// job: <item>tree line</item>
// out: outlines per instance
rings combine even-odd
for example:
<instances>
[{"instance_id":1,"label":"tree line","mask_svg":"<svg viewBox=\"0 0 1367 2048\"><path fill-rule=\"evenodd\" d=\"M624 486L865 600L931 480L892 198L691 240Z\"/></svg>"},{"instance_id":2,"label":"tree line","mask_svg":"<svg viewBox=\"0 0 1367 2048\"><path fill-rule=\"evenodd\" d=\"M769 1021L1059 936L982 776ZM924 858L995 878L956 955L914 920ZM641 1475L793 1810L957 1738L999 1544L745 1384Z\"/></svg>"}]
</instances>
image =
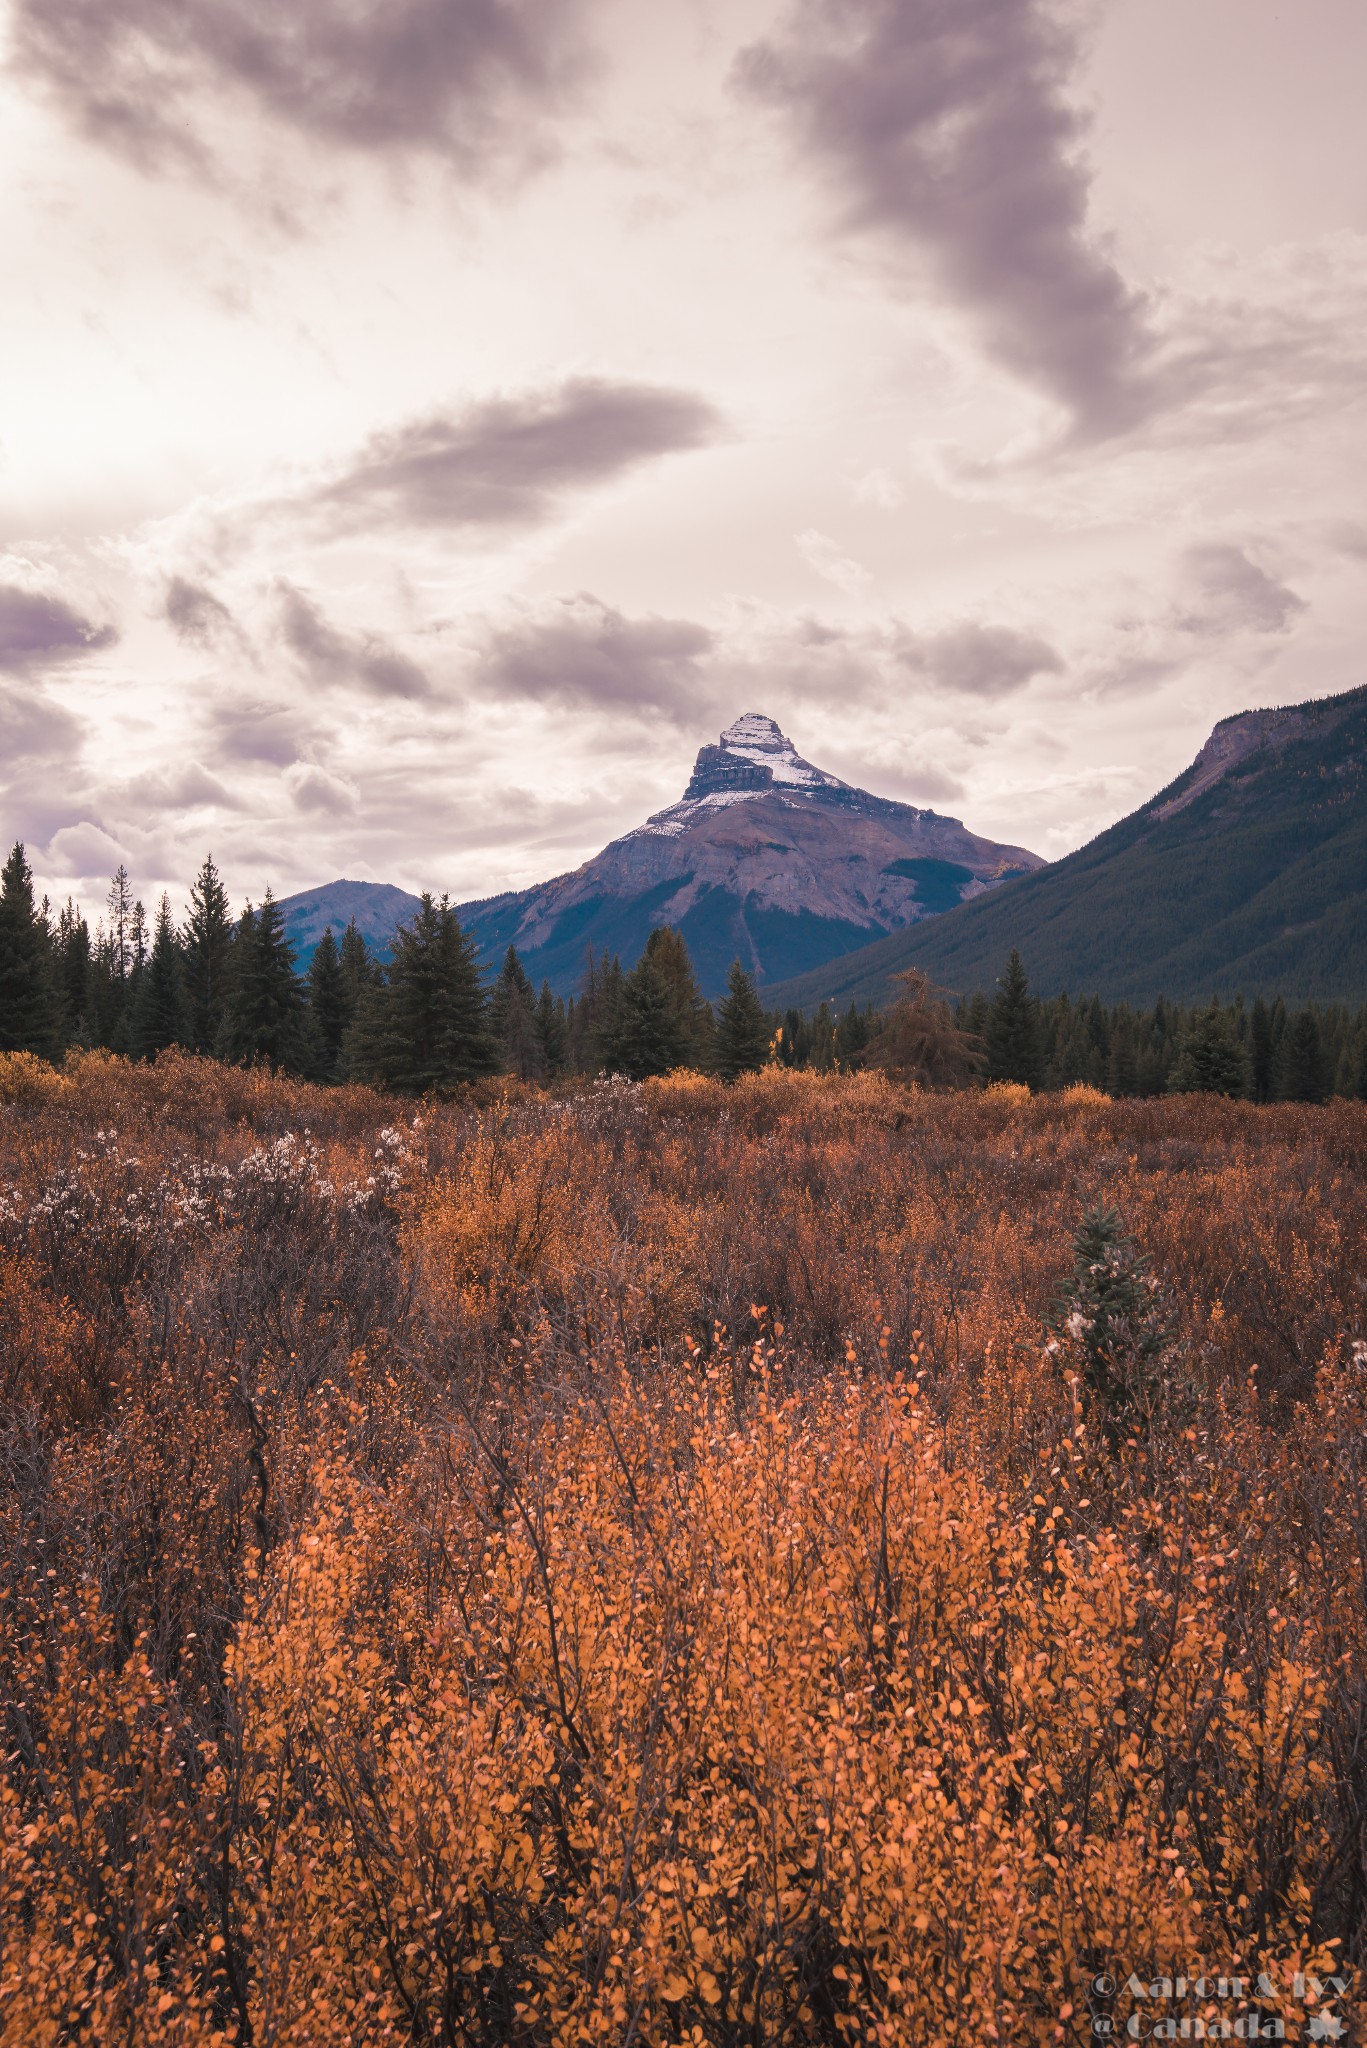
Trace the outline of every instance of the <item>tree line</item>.
<instances>
[{"instance_id":1,"label":"tree line","mask_svg":"<svg viewBox=\"0 0 1367 2048\"><path fill-rule=\"evenodd\" d=\"M0 1048L59 1059L68 1047L102 1047L139 1060L176 1045L238 1065L263 1064L318 1082L365 1081L405 1095L441 1092L502 1072L532 1084L608 1072L639 1080L685 1067L731 1079L770 1063L829 1072L871 1066L936 1087L1009 1080L1045 1092L1085 1082L1118 1097L1204 1091L1262 1101L1367 1097L1367 1010L1254 1000L1187 1008L1158 999L1149 1009L1034 994L1014 951L992 994L980 991L953 1006L916 970L902 976L885 1007L768 1011L739 960L716 1007L703 998L683 936L672 926L654 929L634 966L588 951L579 992L568 999L532 983L512 944L491 984L482 977L474 946L447 899L424 895L414 917L396 930L390 959L377 959L353 920L338 938L328 927L302 976L271 891L235 916L212 858L205 858L179 925L164 894L150 923L120 865L95 932L71 900L57 913L37 901L23 844L15 844L0 876Z\"/></svg>"}]
</instances>

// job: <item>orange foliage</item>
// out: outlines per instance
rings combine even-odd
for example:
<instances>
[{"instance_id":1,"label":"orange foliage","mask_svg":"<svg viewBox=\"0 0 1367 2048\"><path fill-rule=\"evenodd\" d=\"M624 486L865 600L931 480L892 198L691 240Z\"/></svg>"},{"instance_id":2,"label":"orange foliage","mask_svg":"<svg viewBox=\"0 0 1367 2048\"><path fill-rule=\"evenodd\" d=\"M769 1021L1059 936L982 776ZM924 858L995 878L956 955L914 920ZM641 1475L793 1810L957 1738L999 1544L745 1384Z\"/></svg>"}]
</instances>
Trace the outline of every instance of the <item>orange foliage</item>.
<instances>
[{"instance_id":1,"label":"orange foliage","mask_svg":"<svg viewBox=\"0 0 1367 2048\"><path fill-rule=\"evenodd\" d=\"M727 1090L694 1076L402 1110L362 1090L324 1092L176 1057L142 1070L91 1058L57 1076L0 1070L0 2038L18 2043L526 2044L1083 2042L1095 2017L1238 2016L1234 1994L1140 1999L1126 1979L1267 1974L1259 2005L1301 2040L1311 2010L1293 1982L1349 1975L1364 1960L1367 1679L1367 1110L1065 1097L919 1095L880 1076L761 1075ZM1083 1199L1118 1207L1174 1303L1186 1394L1112 1454L1044 1329ZM1330 2008L1360 2025L1367 2010L1352 1988Z\"/></svg>"}]
</instances>

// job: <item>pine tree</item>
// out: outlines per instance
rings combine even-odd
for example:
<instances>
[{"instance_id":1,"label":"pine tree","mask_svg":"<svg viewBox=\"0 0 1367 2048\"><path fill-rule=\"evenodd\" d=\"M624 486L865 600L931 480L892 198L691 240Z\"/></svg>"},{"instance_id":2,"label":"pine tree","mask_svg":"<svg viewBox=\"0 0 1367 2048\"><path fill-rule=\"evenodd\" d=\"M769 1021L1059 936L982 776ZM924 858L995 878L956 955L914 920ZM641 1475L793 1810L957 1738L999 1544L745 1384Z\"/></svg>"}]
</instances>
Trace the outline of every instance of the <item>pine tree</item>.
<instances>
[{"instance_id":1,"label":"pine tree","mask_svg":"<svg viewBox=\"0 0 1367 2048\"><path fill-rule=\"evenodd\" d=\"M680 1041L680 1052L676 1064L703 1067L710 1064L716 1024L710 1007L701 994L692 961L682 934L677 927L665 925L653 929L646 942L645 953L663 982Z\"/></svg>"},{"instance_id":2,"label":"pine tree","mask_svg":"<svg viewBox=\"0 0 1367 2048\"><path fill-rule=\"evenodd\" d=\"M663 975L648 947L623 983L621 1024L618 1048L621 1070L634 1080L665 1074L683 1064L688 1050L687 1027Z\"/></svg>"},{"instance_id":3,"label":"pine tree","mask_svg":"<svg viewBox=\"0 0 1367 2048\"><path fill-rule=\"evenodd\" d=\"M1106 1066L1106 1089L1113 1097L1130 1097L1138 1092L1139 1069L1133 1020L1127 1011L1120 1011L1116 1016L1110 1030L1110 1045Z\"/></svg>"},{"instance_id":4,"label":"pine tree","mask_svg":"<svg viewBox=\"0 0 1367 2048\"><path fill-rule=\"evenodd\" d=\"M473 944L462 930L446 896L437 903L426 893L411 923L398 928L386 987L376 992L358 1028L357 1059L362 1071L385 1087L410 1095L446 1091L497 1069L497 1051L488 1024L486 999L480 983Z\"/></svg>"},{"instance_id":5,"label":"pine tree","mask_svg":"<svg viewBox=\"0 0 1367 2048\"><path fill-rule=\"evenodd\" d=\"M986 1034L987 1079L1019 1083L1038 1089L1043 1081L1043 1061L1038 1004L1030 994L1028 980L1017 949L1012 950L1006 970L999 980L989 1013Z\"/></svg>"},{"instance_id":6,"label":"pine tree","mask_svg":"<svg viewBox=\"0 0 1367 2048\"><path fill-rule=\"evenodd\" d=\"M546 1073L553 1076L563 1073L567 1067L569 1036L565 1002L553 993L547 979L543 981L537 1004L535 1022Z\"/></svg>"},{"instance_id":7,"label":"pine tree","mask_svg":"<svg viewBox=\"0 0 1367 2048\"><path fill-rule=\"evenodd\" d=\"M329 924L316 946L306 974L309 1009L318 1051L318 1078L335 1082L341 1076L343 1046L346 1034L355 1018L358 1000L343 964L341 952Z\"/></svg>"},{"instance_id":8,"label":"pine tree","mask_svg":"<svg viewBox=\"0 0 1367 2048\"><path fill-rule=\"evenodd\" d=\"M546 1066L544 1049L536 1027L536 996L514 947L510 942L500 971L489 996L489 1026L504 1069L526 1082L543 1078Z\"/></svg>"},{"instance_id":9,"label":"pine tree","mask_svg":"<svg viewBox=\"0 0 1367 2048\"><path fill-rule=\"evenodd\" d=\"M183 977L186 1043L198 1053L212 1053L220 1038L227 1000L233 930L228 898L211 856L206 857L191 890L190 907L183 934Z\"/></svg>"},{"instance_id":10,"label":"pine tree","mask_svg":"<svg viewBox=\"0 0 1367 2048\"><path fill-rule=\"evenodd\" d=\"M767 1061L771 1033L768 1019L759 1001L753 982L737 958L729 971L727 994L720 1005L717 1017L715 1070L726 1082L732 1082L742 1074L760 1070Z\"/></svg>"},{"instance_id":11,"label":"pine tree","mask_svg":"<svg viewBox=\"0 0 1367 2048\"><path fill-rule=\"evenodd\" d=\"M883 1070L898 1080L929 1088L950 1089L968 1087L978 1075L982 1059L975 1045L957 1025L947 1002L922 971L912 967L893 976L897 998L883 1015L865 1050L861 1051L859 1063Z\"/></svg>"},{"instance_id":12,"label":"pine tree","mask_svg":"<svg viewBox=\"0 0 1367 2048\"><path fill-rule=\"evenodd\" d=\"M31 873L22 843L16 842L3 868L0 884L0 1051L27 1051L53 1060L61 1051L60 1021L56 994L53 986L50 930L35 908Z\"/></svg>"},{"instance_id":13,"label":"pine tree","mask_svg":"<svg viewBox=\"0 0 1367 2048\"><path fill-rule=\"evenodd\" d=\"M138 982L131 1019L131 1049L138 1058L148 1059L181 1040L184 1029L181 955L171 917L169 897L163 892L158 909L152 944Z\"/></svg>"},{"instance_id":14,"label":"pine tree","mask_svg":"<svg viewBox=\"0 0 1367 2048\"><path fill-rule=\"evenodd\" d=\"M53 963L54 984L59 1009L60 1033L64 1045L93 1043L87 1011L92 959L91 937L88 923L70 897L59 916Z\"/></svg>"},{"instance_id":15,"label":"pine tree","mask_svg":"<svg viewBox=\"0 0 1367 2048\"><path fill-rule=\"evenodd\" d=\"M1255 1000L1251 1013L1249 1033L1249 1049L1251 1060L1251 1088L1254 1101L1262 1103L1271 1101L1274 1083L1272 1016L1261 994Z\"/></svg>"},{"instance_id":16,"label":"pine tree","mask_svg":"<svg viewBox=\"0 0 1367 2048\"><path fill-rule=\"evenodd\" d=\"M1278 1094L1285 1100L1316 1103L1325 1101L1330 1091L1330 1076L1322 1042L1319 1019L1313 1007L1306 1006L1289 1023L1282 1043Z\"/></svg>"},{"instance_id":17,"label":"pine tree","mask_svg":"<svg viewBox=\"0 0 1367 2048\"><path fill-rule=\"evenodd\" d=\"M220 1056L239 1064L263 1063L298 1072L309 1064L309 1046L302 989L294 973L294 953L285 936L282 915L268 888L258 911L246 907L233 941L231 982L219 1043Z\"/></svg>"},{"instance_id":18,"label":"pine tree","mask_svg":"<svg viewBox=\"0 0 1367 2048\"><path fill-rule=\"evenodd\" d=\"M1212 1093L1232 1097L1246 1096L1251 1084L1252 1068L1249 1056L1238 1040L1231 1016L1214 1000L1205 1010L1197 1012L1181 1042L1179 1053L1168 1079L1169 1091L1183 1093Z\"/></svg>"}]
</instances>

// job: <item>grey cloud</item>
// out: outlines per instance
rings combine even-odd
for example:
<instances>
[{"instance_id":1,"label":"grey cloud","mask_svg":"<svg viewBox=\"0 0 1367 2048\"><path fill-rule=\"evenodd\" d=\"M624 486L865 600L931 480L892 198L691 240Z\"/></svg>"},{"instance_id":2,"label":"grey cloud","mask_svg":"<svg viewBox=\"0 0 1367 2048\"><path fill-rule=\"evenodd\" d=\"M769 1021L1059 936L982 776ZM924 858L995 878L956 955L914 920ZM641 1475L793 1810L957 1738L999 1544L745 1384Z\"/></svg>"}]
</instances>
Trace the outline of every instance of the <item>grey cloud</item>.
<instances>
[{"instance_id":1,"label":"grey cloud","mask_svg":"<svg viewBox=\"0 0 1367 2048\"><path fill-rule=\"evenodd\" d=\"M608 481L652 457L700 446L720 432L719 415L698 395L675 389L583 378L543 392L481 402L461 412L434 414L375 436L341 474L288 501L316 511L334 530L345 532L390 526L511 528L547 519L566 490Z\"/></svg>"},{"instance_id":2,"label":"grey cloud","mask_svg":"<svg viewBox=\"0 0 1367 2048\"><path fill-rule=\"evenodd\" d=\"M604 709L652 709L682 721L695 713L704 687L699 661L713 646L713 636L707 628L689 621L654 617L632 619L588 596L559 606L553 615L531 620L495 634L487 675L502 688L531 699Z\"/></svg>"},{"instance_id":3,"label":"grey cloud","mask_svg":"<svg viewBox=\"0 0 1367 2048\"><path fill-rule=\"evenodd\" d=\"M804 148L833 173L844 198L846 228L876 232L926 253L954 298L972 315L993 358L1067 407L1079 439L1101 438L1133 425L1151 403L1143 368L1151 346L1144 303L1087 230L1089 175L1082 156L1086 125L1067 94L1079 55L1076 32L1043 0L794 0L778 33L741 53L736 73L743 88L783 111Z\"/></svg>"},{"instance_id":4,"label":"grey cloud","mask_svg":"<svg viewBox=\"0 0 1367 2048\"><path fill-rule=\"evenodd\" d=\"M82 743L86 729L71 712L47 699L39 692L22 684L0 683L0 761L7 769L35 761L70 760Z\"/></svg>"},{"instance_id":5,"label":"grey cloud","mask_svg":"<svg viewBox=\"0 0 1367 2048\"><path fill-rule=\"evenodd\" d=\"M261 700L237 700L212 707L207 722L212 751L238 763L260 763L286 767L297 761L311 736L304 722L290 707Z\"/></svg>"},{"instance_id":6,"label":"grey cloud","mask_svg":"<svg viewBox=\"0 0 1367 2048\"><path fill-rule=\"evenodd\" d=\"M148 773L134 778L124 784L119 794L126 801L136 804L141 812L168 810L178 813L191 809L206 807L233 809L240 807L240 801L225 785L196 762L191 762L182 767L162 773Z\"/></svg>"},{"instance_id":7,"label":"grey cloud","mask_svg":"<svg viewBox=\"0 0 1367 2048\"><path fill-rule=\"evenodd\" d=\"M201 115L205 101L226 94L284 127L326 143L361 151L432 150L452 161L465 175L485 177L493 167L545 154L545 122L587 67L579 0L543 7L535 0L292 0L288 6L262 7L257 0L17 0L12 34L12 61L22 71L43 81L73 122L104 145L145 164L176 160L210 169Z\"/></svg>"},{"instance_id":8,"label":"grey cloud","mask_svg":"<svg viewBox=\"0 0 1367 2048\"><path fill-rule=\"evenodd\" d=\"M343 633L329 623L316 606L298 589L282 580L280 587L280 628L285 644L297 655L312 680L323 685L355 684L374 696L414 699L429 695L431 685L422 668L387 643L372 636L354 637Z\"/></svg>"},{"instance_id":9,"label":"grey cloud","mask_svg":"<svg viewBox=\"0 0 1367 2048\"><path fill-rule=\"evenodd\" d=\"M241 641L242 635L228 607L210 591L180 576L173 576L168 584L164 596L164 616L179 640L185 644L202 648L210 647L226 639Z\"/></svg>"},{"instance_id":10,"label":"grey cloud","mask_svg":"<svg viewBox=\"0 0 1367 2048\"><path fill-rule=\"evenodd\" d=\"M1178 622L1187 630L1202 635L1216 635L1246 629L1260 633L1285 633L1308 605L1298 594L1266 573L1238 545L1210 542L1189 548L1182 559L1183 578L1191 594L1180 609Z\"/></svg>"},{"instance_id":11,"label":"grey cloud","mask_svg":"<svg viewBox=\"0 0 1367 2048\"><path fill-rule=\"evenodd\" d=\"M19 670L93 652L113 644L118 635L110 625L97 626L66 600L57 595L10 584L0 585L0 669Z\"/></svg>"},{"instance_id":12,"label":"grey cloud","mask_svg":"<svg viewBox=\"0 0 1367 2048\"><path fill-rule=\"evenodd\" d=\"M895 635L894 650L899 661L913 670L930 676L937 684L959 693L986 698L1004 697L1027 684L1038 673L1062 673L1064 665L1057 651L1041 638L1006 627L964 623L935 634L917 635L903 628Z\"/></svg>"}]
</instances>

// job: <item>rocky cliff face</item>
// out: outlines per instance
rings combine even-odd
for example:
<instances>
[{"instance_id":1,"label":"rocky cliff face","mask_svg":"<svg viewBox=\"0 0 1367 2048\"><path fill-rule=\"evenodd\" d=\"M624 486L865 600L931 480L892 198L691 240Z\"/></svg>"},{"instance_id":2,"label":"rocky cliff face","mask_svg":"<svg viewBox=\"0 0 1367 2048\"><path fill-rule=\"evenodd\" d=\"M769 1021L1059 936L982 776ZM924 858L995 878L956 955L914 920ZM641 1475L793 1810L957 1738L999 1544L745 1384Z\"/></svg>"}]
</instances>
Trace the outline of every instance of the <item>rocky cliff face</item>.
<instances>
[{"instance_id":1,"label":"rocky cliff face","mask_svg":"<svg viewBox=\"0 0 1367 2048\"><path fill-rule=\"evenodd\" d=\"M461 916L490 962L512 941L531 973L569 991L579 981L587 945L634 959L654 924L679 925L709 992L723 986L730 961L737 956L761 982L802 971L990 888L1003 877L1042 865L1035 854L973 835L959 821L856 789L804 760L771 718L749 712L701 750L683 797L574 871L539 887L461 907Z\"/></svg>"}]
</instances>

